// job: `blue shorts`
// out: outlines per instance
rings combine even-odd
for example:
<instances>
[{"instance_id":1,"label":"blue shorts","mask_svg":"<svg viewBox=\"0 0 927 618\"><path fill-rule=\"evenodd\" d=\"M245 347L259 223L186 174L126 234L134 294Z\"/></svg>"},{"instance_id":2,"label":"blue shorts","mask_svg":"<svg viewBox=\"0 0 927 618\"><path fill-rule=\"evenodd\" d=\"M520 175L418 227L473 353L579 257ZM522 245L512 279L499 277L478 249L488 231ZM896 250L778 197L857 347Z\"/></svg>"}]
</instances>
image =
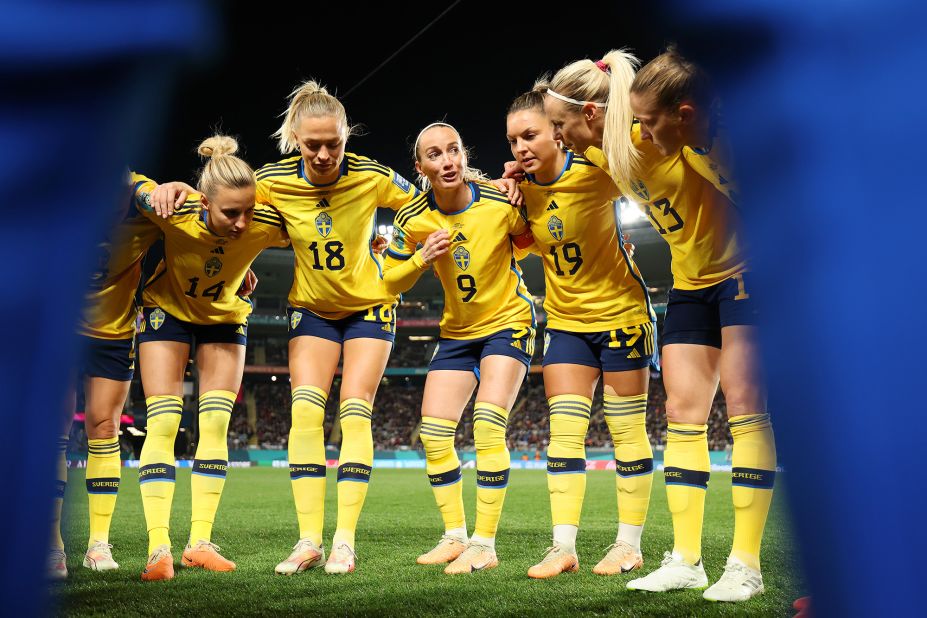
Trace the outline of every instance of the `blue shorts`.
<instances>
[{"instance_id":1,"label":"blue shorts","mask_svg":"<svg viewBox=\"0 0 927 618\"><path fill-rule=\"evenodd\" d=\"M727 326L756 324L758 310L754 300L748 292L749 273L740 273L715 285L697 290L681 290L673 288L669 291L665 318L661 341L662 345L682 343L703 345L721 348L721 329Z\"/></svg>"},{"instance_id":2,"label":"blue shorts","mask_svg":"<svg viewBox=\"0 0 927 618\"><path fill-rule=\"evenodd\" d=\"M577 333L547 328L545 334L543 366L555 364L573 364L594 367L606 372L630 371L645 368L655 362L656 341L655 323L649 322L644 324L607 331L587 333Z\"/></svg>"},{"instance_id":3,"label":"blue shorts","mask_svg":"<svg viewBox=\"0 0 927 618\"><path fill-rule=\"evenodd\" d=\"M484 337L473 339L456 339L440 338L429 366L429 370L450 370L473 371L479 380L479 370L481 359L491 355L500 355L512 357L522 362L525 366L529 367L534 348L535 328L528 328L519 330L506 329Z\"/></svg>"},{"instance_id":4,"label":"blue shorts","mask_svg":"<svg viewBox=\"0 0 927 618\"><path fill-rule=\"evenodd\" d=\"M302 336L311 336L342 343L347 340L357 338L372 338L394 342L396 326L395 305L379 305L353 314L345 318L334 320L323 318L306 309L298 307L287 307L289 339Z\"/></svg>"},{"instance_id":5,"label":"blue shorts","mask_svg":"<svg viewBox=\"0 0 927 618\"><path fill-rule=\"evenodd\" d=\"M84 378L99 377L124 382L131 381L134 373L135 355L134 338L109 340L86 336L80 336L80 343L82 352L78 375L81 383Z\"/></svg>"},{"instance_id":6,"label":"blue shorts","mask_svg":"<svg viewBox=\"0 0 927 618\"><path fill-rule=\"evenodd\" d=\"M158 307L144 307L143 316L137 336L138 344L155 341L173 341L185 343L192 345L195 338L196 344L223 343L232 343L245 346L247 342L247 324L224 324L200 325L182 321L170 315Z\"/></svg>"}]
</instances>

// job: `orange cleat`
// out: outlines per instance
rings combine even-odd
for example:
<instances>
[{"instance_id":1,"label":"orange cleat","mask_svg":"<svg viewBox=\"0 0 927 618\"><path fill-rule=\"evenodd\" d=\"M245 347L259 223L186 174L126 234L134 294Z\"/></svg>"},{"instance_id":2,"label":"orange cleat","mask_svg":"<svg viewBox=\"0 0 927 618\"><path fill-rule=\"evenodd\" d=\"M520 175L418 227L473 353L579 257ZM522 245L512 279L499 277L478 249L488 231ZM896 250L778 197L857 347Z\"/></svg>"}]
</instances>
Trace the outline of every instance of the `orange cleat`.
<instances>
[{"instance_id":1,"label":"orange cleat","mask_svg":"<svg viewBox=\"0 0 927 618\"><path fill-rule=\"evenodd\" d=\"M566 572L574 572L578 571L579 567L578 557L575 551L569 551L561 545L557 544L547 549L541 562L528 569L528 576L535 579L544 579L551 578Z\"/></svg>"},{"instance_id":2,"label":"orange cleat","mask_svg":"<svg viewBox=\"0 0 927 618\"><path fill-rule=\"evenodd\" d=\"M439 542L433 549L417 558L417 563L422 565L441 564L449 563L455 560L466 549L467 543L466 541L453 536L444 535Z\"/></svg>"},{"instance_id":3,"label":"orange cleat","mask_svg":"<svg viewBox=\"0 0 927 618\"><path fill-rule=\"evenodd\" d=\"M603 558L593 569L593 573L600 575L612 575L630 572L641 568L643 564L643 558L641 552L626 542L622 541L618 541L607 548L607 553Z\"/></svg>"},{"instance_id":4,"label":"orange cleat","mask_svg":"<svg viewBox=\"0 0 927 618\"><path fill-rule=\"evenodd\" d=\"M498 566L498 559L494 549L485 545L474 543L471 541L463 552L444 569L445 574L460 574L473 573L491 569Z\"/></svg>"},{"instance_id":5,"label":"orange cleat","mask_svg":"<svg viewBox=\"0 0 927 618\"><path fill-rule=\"evenodd\" d=\"M220 548L216 545L207 541L202 540L197 542L194 546L187 545L182 555L182 566L187 567L201 567L209 571L222 572L228 572L236 570L236 564L220 555Z\"/></svg>"},{"instance_id":6,"label":"orange cleat","mask_svg":"<svg viewBox=\"0 0 927 618\"><path fill-rule=\"evenodd\" d=\"M149 557L146 566L141 575L142 581L152 581L169 580L174 577L173 559L168 545L161 545L156 548Z\"/></svg>"}]
</instances>

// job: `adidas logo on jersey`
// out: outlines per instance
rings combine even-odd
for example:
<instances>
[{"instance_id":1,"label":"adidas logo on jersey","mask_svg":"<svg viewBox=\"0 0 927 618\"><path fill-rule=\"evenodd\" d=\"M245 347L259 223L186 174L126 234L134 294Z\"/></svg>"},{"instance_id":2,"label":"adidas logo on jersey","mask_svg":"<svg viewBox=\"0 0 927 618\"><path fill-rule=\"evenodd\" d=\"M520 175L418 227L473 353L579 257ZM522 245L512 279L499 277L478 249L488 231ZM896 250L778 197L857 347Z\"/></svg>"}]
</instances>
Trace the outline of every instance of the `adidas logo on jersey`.
<instances>
[{"instance_id":1,"label":"adidas logo on jersey","mask_svg":"<svg viewBox=\"0 0 927 618\"><path fill-rule=\"evenodd\" d=\"M634 359L641 358L640 353L635 349L633 349L627 356L628 359Z\"/></svg>"},{"instance_id":2,"label":"adidas logo on jersey","mask_svg":"<svg viewBox=\"0 0 927 618\"><path fill-rule=\"evenodd\" d=\"M555 203L557 202L552 201L548 207L545 209L548 211L559 209L559 206Z\"/></svg>"},{"instance_id":3,"label":"adidas logo on jersey","mask_svg":"<svg viewBox=\"0 0 927 618\"><path fill-rule=\"evenodd\" d=\"M209 252L212 254L224 254L224 249L223 251L222 247L218 247Z\"/></svg>"},{"instance_id":4,"label":"adidas logo on jersey","mask_svg":"<svg viewBox=\"0 0 927 618\"><path fill-rule=\"evenodd\" d=\"M466 242L467 239L462 233L458 232L458 233L452 240L452 242Z\"/></svg>"},{"instance_id":5,"label":"adidas logo on jersey","mask_svg":"<svg viewBox=\"0 0 927 618\"><path fill-rule=\"evenodd\" d=\"M315 208L325 208L330 207L330 203L325 199L324 198L316 204Z\"/></svg>"}]
</instances>

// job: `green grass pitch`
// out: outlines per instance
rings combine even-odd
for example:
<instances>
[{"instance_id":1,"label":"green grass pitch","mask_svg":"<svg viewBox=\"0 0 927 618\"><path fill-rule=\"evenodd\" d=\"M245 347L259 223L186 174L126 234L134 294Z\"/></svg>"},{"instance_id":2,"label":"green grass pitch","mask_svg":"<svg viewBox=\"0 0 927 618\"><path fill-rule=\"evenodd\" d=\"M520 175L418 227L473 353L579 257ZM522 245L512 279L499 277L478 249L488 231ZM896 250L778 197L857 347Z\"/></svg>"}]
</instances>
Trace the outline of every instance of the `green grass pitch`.
<instances>
[{"instance_id":1,"label":"green grass pitch","mask_svg":"<svg viewBox=\"0 0 927 618\"><path fill-rule=\"evenodd\" d=\"M544 472L513 470L497 540L499 568L474 575L446 576L440 567L417 566L415 556L431 548L439 538L443 527L423 470L375 470L357 533L358 567L354 574L331 577L318 568L292 577L274 576L274 565L287 556L299 533L286 469L230 469L212 540L239 566L235 573L215 573L181 568L178 562L189 531L190 503L189 469L178 470L171 531L177 575L171 582L142 583L139 578L145 562L147 545L144 519L135 470L125 469L110 538L120 571L96 574L80 566L89 524L83 470L70 470L64 529L70 578L52 588L59 615L225 616L252 615L427 615L560 616L587 615L652 616L737 615L792 616L791 602L805 592L784 506L784 473L765 532L763 560L766 593L746 603L734 605L707 603L698 591L651 594L627 591L623 584L635 575L600 577L590 571L615 536L616 516L614 472L590 471L578 545L581 572L545 581L530 580L525 573L550 543L550 513ZM730 473L712 473L706 505L703 556L710 581L719 577L731 544L733 512L730 496ZM643 539L646 572L658 566L664 550L672 548L672 529L661 474L656 473L647 527ZM336 484L331 470L327 487L325 545L329 545L335 525ZM475 473L468 469L464 474L464 493L470 531L475 514Z\"/></svg>"}]
</instances>

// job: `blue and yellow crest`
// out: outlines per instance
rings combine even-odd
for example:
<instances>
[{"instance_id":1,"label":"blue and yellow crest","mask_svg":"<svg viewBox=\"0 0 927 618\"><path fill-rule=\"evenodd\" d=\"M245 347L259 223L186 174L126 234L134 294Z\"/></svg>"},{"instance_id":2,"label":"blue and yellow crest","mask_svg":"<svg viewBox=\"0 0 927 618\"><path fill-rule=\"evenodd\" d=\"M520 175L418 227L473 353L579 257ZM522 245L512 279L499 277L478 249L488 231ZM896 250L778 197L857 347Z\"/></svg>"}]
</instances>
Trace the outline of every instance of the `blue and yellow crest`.
<instances>
[{"instance_id":1,"label":"blue and yellow crest","mask_svg":"<svg viewBox=\"0 0 927 618\"><path fill-rule=\"evenodd\" d=\"M297 311L292 311L290 318L290 329L295 330L298 326L301 320L302 314Z\"/></svg>"},{"instance_id":2,"label":"blue and yellow crest","mask_svg":"<svg viewBox=\"0 0 927 618\"><path fill-rule=\"evenodd\" d=\"M221 261L217 257L213 257L206 262L204 266L204 271L208 277L213 277L218 274L221 270L223 265Z\"/></svg>"},{"instance_id":3,"label":"blue and yellow crest","mask_svg":"<svg viewBox=\"0 0 927 618\"><path fill-rule=\"evenodd\" d=\"M634 193L644 201L650 201L650 195L648 190L646 186L642 180L638 179L636 181L632 181L631 186Z\"/></svg>"},{"instance_id":4,"label":"blue and yellow crest","mask_svg":"<svg viewBox=\"0 0 927 618\"><path fill-rule=\"evenodd\" d=\"M562 240L563 236L564 230L563 222L556 215L552 215L549 220L547 226L549 231L554 239L558 241Z\"/></svg>"},{"instance_id":5,"label":"blue and yellow crest","mask_svg":"<svg viewBox=\"0 0 927 618\"><path fill-rule=\"evenodd\" d=\"M398 228L394 228L394 232L393 241L396 247L401 250L405 248L405 235L403 229L396 227Z\"/></svg>"},{"instance_id":6,"label":"blue and yellow crest","mask_svg":"<svg viewBox=\"0 0 927 618\"><path fill-rule=\"evenodd\" d=\"M164 323L166 318L166 314L163 310L159 308L155 308L149 315L148 321L150 325L154 330L158 330Z\"/></svg>"},{"instance_id":7,"label":"blue and yellow crest","mask_svg":"<svg viewBox=\"0 0 927 618\"><path fill-rule=\"evenodd\" d=\"M318 232L323 238L327 238L333 229L333 221L330 215L325 212L321 212L315 219L315 225Z\"/></svg>"},{"instance_id":8,"label":"blue and yellow crest","mask_svg":"<svg viewBox=\"0 0 927 618\"><path fill-rule=\"evenodd\" d=\"M454 261L461 270L466 270L470 263L470 252L462 245L456 248L453 253Z\"/></svg>"}]
</instances>

